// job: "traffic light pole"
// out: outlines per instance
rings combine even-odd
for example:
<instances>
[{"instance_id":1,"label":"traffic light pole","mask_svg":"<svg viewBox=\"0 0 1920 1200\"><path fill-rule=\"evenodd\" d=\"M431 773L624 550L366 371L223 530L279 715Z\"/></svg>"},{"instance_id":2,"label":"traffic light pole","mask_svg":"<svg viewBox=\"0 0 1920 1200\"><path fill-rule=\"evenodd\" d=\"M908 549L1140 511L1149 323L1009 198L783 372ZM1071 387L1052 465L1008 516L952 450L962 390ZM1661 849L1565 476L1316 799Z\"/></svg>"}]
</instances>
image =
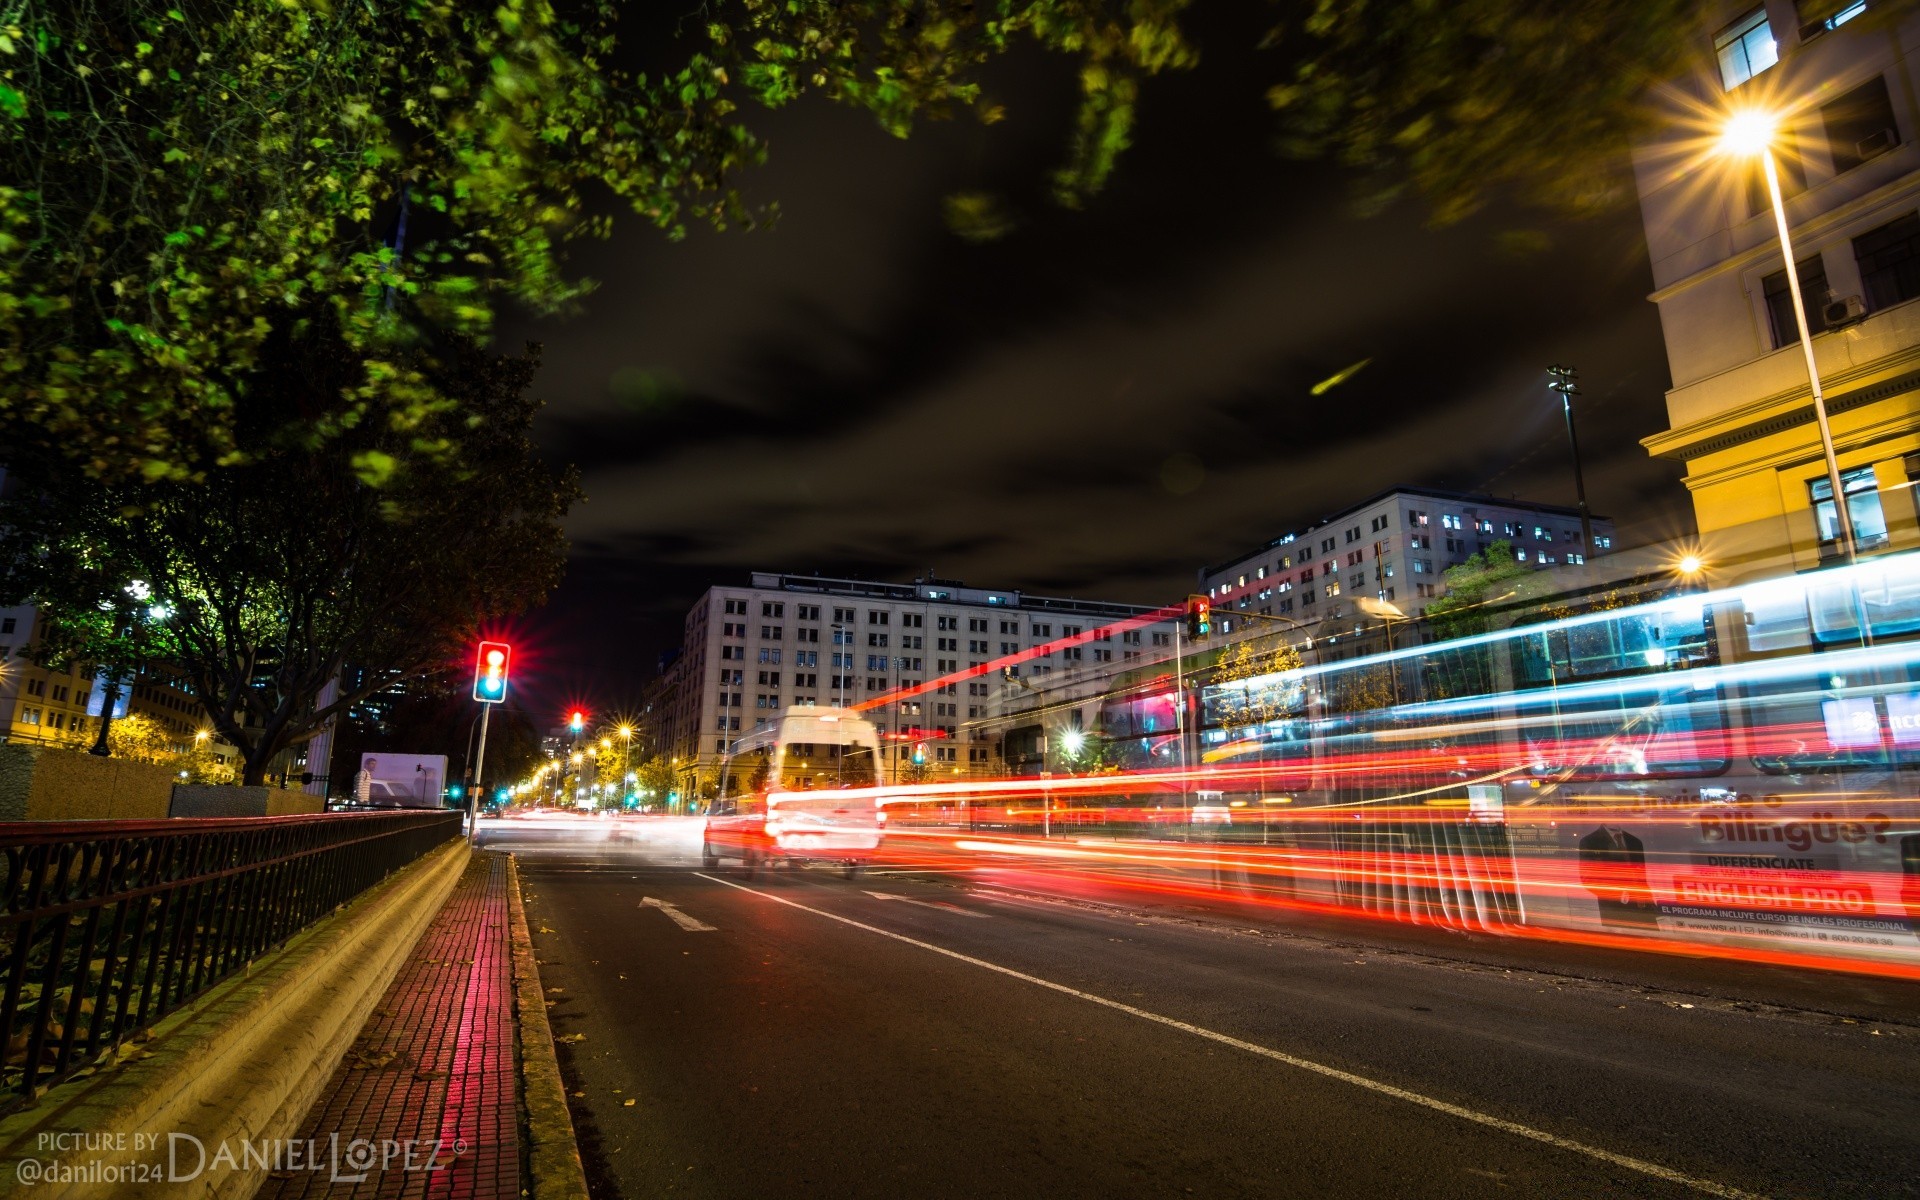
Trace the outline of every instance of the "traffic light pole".
<instances>
[{"instance_id":1,"label":"traffic light pole","mask_svg":"<svg viewBox=\"0 0 1920 1200\"><path fill-rule=\"evenodd\" d=\"M492 704L483 704L472 784L469 789L469 842L471 846L477 839L478 798L482 788L484 760L489 719Z\"/></svg>"}]
</instances>

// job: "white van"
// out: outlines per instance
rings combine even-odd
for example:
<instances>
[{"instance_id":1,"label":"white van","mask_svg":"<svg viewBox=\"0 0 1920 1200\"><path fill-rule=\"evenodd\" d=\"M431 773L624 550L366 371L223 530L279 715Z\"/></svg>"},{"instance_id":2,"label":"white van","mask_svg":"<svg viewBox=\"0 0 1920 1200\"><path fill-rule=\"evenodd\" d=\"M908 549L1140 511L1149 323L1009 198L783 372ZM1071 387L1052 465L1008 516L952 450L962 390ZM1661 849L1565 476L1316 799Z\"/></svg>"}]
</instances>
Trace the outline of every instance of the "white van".
<instances>
[{"instance_id":1,"label":"white van","mask_svg":"<svg viewBox=\"0 0 1920 1200\"><path fill-rule=\"evenodd\" d=\"M731 747L719 770L719 793L708 810L701 858L706 869L715 869L723 858L738 858L749 872L763 863L797 865L814 859L841 864L850 879L880 848L885 822L879 778L879 737L872 723L851 710L795 705L772 726L742 738Z\"/></svg>"}]
</instances>

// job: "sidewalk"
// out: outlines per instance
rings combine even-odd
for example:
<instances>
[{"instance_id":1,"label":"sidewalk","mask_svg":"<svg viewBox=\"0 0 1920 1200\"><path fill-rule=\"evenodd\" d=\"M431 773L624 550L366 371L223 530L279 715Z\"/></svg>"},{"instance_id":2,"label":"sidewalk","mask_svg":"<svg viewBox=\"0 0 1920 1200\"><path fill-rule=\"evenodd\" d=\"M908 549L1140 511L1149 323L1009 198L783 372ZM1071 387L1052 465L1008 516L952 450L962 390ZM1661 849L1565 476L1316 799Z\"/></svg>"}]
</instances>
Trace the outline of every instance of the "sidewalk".
<instances>
[{"instance_id":1,"label":"sidewalk","mask_svg":"<svg viewBox=\"0 0 1920 1200\"><path fill-rule=\"evenodd\" d=\"M507 855L478 852L365 1025L298 1134L331 1164L328 1169L275 1173L257 1193L258 1199L412 1197L516 1200L529 1191L520 1090L521 1069L510 930L511 884Z\"/></svg>"}]
</instances>

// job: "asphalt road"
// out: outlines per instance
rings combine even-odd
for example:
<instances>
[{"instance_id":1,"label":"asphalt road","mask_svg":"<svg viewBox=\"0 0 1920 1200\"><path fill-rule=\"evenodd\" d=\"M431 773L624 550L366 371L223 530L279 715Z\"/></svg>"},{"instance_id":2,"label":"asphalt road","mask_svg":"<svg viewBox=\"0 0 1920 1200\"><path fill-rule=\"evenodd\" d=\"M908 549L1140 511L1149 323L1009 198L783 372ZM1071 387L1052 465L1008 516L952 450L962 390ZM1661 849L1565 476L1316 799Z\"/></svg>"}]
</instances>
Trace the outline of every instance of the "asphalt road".
<instances>
[{"instance_id":1,"label":"asphalt road","mask_svg":"<svg viewBox=\"0 0 1920 1200\"><path fill-rule=\"evenodd\" d=\"M697 826L586 821L482 826L485 842L517 853L582 1147L598 1197L1057 1197L1920 1196L1920 985L1280 917L1248 917L1231 902L1160 904L1038 871L945 862L929 870L875 870L852 882L825 868L743 875L736 866L700 871Z\"/></svg>"}]
</instances>

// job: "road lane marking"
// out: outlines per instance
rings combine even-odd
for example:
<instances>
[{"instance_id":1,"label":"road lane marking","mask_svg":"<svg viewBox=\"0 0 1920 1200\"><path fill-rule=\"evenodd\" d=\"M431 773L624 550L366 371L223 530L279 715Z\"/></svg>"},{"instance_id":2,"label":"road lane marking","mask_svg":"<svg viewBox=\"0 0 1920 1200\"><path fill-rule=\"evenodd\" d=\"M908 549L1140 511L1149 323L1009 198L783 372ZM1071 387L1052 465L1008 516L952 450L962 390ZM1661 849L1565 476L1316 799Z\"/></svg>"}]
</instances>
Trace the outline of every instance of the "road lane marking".
<instances>
[{"instance_id":1,"label":"road lane marking","mask_svg":"<svg viewBox=\"0 0 1920 1200\"><path fill-rule=\"evenodd\" d=\"M1463 1120L1608 1163L1727 1200L1763 1200L1759 1195L1663 1166L1562 1137L1552 1133L1300 1057L1029 974L1005 966L710 875L694 871L697 877L1025 982L1262 1057Z\"/></svg>"},{"instance_id":2,"label":"road lane marking","mask_svg":"<svg viewBox=\"0 0 1920 1200\"><path fill-rule=\"evenodd\" d=\"M717 927L702 922L682 912L673 904L651 897L644 897L640 906L656 908L663 912L678 926L688 932L716 931Z\"/></svg>"},{"instance_id":3,"label":"road lane marking","mask_svg":"<svg viewBox=\"0 0 1920 1200\"><path fill-rule=\"evenodd\" d=\"M948 903L925 901L902 895L873 891L868 891L864 893L876 899L887 901L898 901L936 910L954 913L965 916L986 919L986 914L970 911Z\"/></svg>"}]
</instances>

